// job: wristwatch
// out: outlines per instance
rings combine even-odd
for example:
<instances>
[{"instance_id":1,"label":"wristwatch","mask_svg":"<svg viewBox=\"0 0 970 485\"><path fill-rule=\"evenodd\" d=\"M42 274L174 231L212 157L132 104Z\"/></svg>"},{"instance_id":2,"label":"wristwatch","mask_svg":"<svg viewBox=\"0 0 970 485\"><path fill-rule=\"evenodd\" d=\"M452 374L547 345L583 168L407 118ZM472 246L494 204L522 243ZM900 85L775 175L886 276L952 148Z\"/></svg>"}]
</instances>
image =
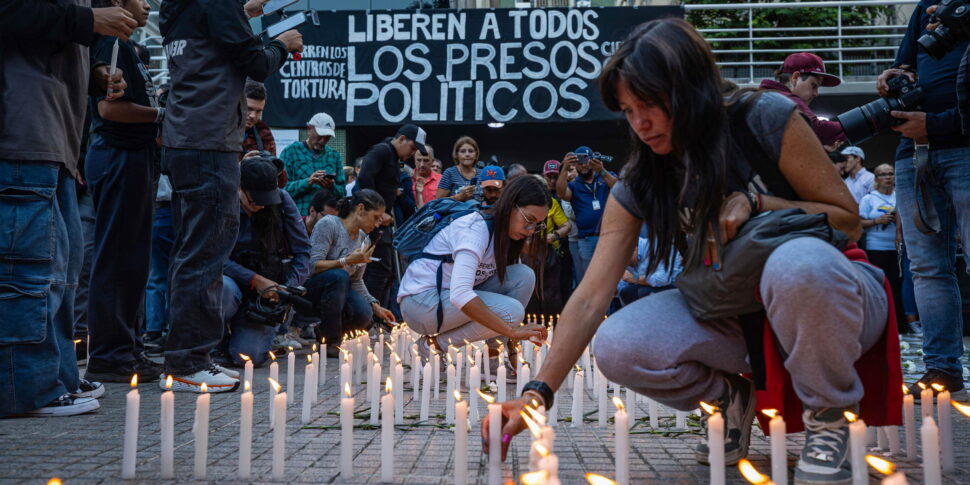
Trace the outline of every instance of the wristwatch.
<instances>
[{"instance_id":1,"label":"wristwatch","mask_svg":"<svg viewBox=\"0 0 970 485\"><path fill-rule=\"evenodd\" d=\"M554 400L554 393L550 387L545 382L533 380L525 384L522 391L523 395L527 391L531 391L535 392L541 396L543 400L546 410L550 409Z\"/></svg>"}]
</instances>

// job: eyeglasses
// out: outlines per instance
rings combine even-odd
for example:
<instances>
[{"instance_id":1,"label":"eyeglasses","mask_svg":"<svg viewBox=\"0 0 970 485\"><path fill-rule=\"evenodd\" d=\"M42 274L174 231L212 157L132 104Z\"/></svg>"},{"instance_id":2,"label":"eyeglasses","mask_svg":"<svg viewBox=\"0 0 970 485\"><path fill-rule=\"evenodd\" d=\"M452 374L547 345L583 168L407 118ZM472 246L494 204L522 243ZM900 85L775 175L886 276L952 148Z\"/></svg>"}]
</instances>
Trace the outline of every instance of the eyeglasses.
<instances>
[{"instance_id":1,"label":"eyeglasses","mask_svg":"<svg viewBox=\"0 0 970 485\"><path fill-rule=\"evenodd\" d=\"M889 172L891 173L884 173L876 174L877 177L892 177L896 174Z\"/></svg>"},{"instance_id":2,"label":"eyeglasses","mask_svg":"<svg viewBox=\"0 0 970 485\"><path fill-rule=\"evenodd\" d=\"M535 232L542 232L545 228L545 221L536 222L531 220L518 205L516 208L526 224L525 225L525 229Z\"/></svg>"}]
</instances>

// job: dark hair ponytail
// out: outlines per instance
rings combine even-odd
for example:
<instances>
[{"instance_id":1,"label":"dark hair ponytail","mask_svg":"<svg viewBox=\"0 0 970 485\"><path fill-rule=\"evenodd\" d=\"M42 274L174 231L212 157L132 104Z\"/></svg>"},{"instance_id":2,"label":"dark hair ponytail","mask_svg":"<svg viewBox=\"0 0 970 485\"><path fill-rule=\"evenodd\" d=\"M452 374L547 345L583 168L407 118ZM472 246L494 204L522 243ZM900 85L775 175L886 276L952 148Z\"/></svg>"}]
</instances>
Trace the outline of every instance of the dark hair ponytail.
<instances>
[{"instance_id":1,"label":"dark hair ponytail","mask_svg":"<svg viewBox=\"0 0 970 485\"><path fill-rule=\"evenodd\" d=\"M370 189L359 189L350 197L345 197L338 200L336 205L338 212L338 216L343 219L348 217L351 213L359 204L363 204L365 210L379 210L383 211L386 207L383 197L375 191Z\"/></svg>"}]
</instances>

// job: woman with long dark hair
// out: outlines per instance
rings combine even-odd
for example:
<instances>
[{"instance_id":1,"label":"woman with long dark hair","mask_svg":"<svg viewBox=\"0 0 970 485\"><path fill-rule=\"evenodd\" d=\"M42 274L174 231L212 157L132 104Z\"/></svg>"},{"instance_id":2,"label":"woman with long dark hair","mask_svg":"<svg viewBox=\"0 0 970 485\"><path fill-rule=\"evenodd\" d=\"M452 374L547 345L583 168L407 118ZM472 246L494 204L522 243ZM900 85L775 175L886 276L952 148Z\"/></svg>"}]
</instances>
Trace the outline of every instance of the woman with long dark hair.
<instances>
[{"instance_id":1,"label":"woman with long dark hair","mask_svg":"<svg viewBox=\"0 0 970 485\"><path fill-rule=\"evenodd\" d=\"M477 196L480 200L481 191L478 187L478 179L481 171L476 165L480 158L480 150L476 141L471 136L462 136L455 142L452 154L455 165L446 169L439 180L436 197L438 199L449 197L462 201L467 201Z\"/></svg>"},{"instance_id":2,"label":"woman with long dark hair","mask_svg":"<svg viewBox=\"0 0 970 485\"><path fill-rule=\"evenodd\" d=\"M531 177L520 177L507 186L494 206L485 211L472 213L456 219L434 236L424 249L426 253L452 256L453 263L424 258L412 261L401 282L398 298L403 316L412 330L428 337L419 342L419 351L426 357L430 346L442 349L449 345L500 337L518 340L545 338L545 329L538 325L519 326L534 287L536 277L532 269L517 262L527 239L532 252L544 250L541 237L551 198L543 183ZM440 294L436 279L439 265L443 265ZM442 319L438 319L440 305Z\"/></svg>"},{"instance_id":3,"label":"woman with long dark hair","mask_svg":"<svg viewBox=\"0 0 970 485\"><path fill-rule=\"evenodd\" d=\"M662 19L638 26L604 66L600 80L601 94L607 106L624 114L632 131L633 153L605 208L600 239L587 274L563 310L552 348L535 380L526 385L523 397L504 404L505 434L516 434L524 428L518 410L533 399L550 406L554 392L595 335L594 353L598 367L607 378L676 409L691 410L702 400L717 406L725 419L725 453L727 464L746 456L755 407L768 405L788 412L789 431L808 430L795 475L797 483L846 483L851 477L847 456L848 425L842 411L858 409L862 396L864 419L869 400L901 391L868 385L893 374L889 337L883 273L876 267L852 260L825 240L802 237L778 245L768 257L761 274L760 293L770 326L754 347L752 357L763 343L777 353L764 352L766 379L789 372L792 395L771 394L784 391L784 377L765 394L778 400L755 402L755 384L740 374L754 371L740 318L699 321L694 318L680 290L661 292L628 305L604 321L605 313L644 223L649 227L651 271L677 251L685 255L685 267L720 269L716 243L731 244L740 226L760 212L789 208L825 214L830 225L857 241L861 231L856 204L825 154L820 143L791 101L775 93L743 91L724 97L720 73L708 44L688 23L678 19ZM853 365L872 348L878 361L879 376L858 373ZM872 414L875 422L898 419L898 410L888 414ZM707 445L698 445L696 459L707 463ZM752 328L766 329L764 316ZM887 397L881 412L894 406Z\"/></svg>"}]
</instances>

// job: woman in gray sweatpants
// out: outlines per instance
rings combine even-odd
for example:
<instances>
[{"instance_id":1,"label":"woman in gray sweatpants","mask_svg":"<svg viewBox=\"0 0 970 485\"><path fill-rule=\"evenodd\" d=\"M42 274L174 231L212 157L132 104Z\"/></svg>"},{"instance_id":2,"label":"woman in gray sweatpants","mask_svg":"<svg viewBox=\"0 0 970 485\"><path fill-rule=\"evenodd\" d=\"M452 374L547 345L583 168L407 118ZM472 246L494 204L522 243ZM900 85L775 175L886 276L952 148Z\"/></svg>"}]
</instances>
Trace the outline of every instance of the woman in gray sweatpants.
<instances>
[{"instance_id":1,"label":"woman in gray sweatpants","mask_svg":"<svg viewBox=\"0 0 970 485\"><path fill-rule=\"evenodd\" d=\"M809 213L825 213L830 224L856 241L862 233L856 205L820 143L791 101L775 92L736 91L725 97L719 71L707 42L685 21L671 18L648 22L635 29L603 68L599 85L605 105L626 115L636 147L606 205L599 240L588 272L564 309L549 354L535 380L525 384L523 397L503 404L508 436L523 431L520 409L534 399L548 407L558 387L591 340L597 364L607 378L680 410L690 410L703 400L717 406L725 418L725 462L732 465L746 455L756 406L754 384L739 374L751 371L739 320L697 321L677 289L645 297L602 320L643 224L649 229L651 268L670 259L675 246L684 256L686 269L702 264L719 270L718 244L730 244L740 226L759 212L797 208ZM855 410L865 391L853 363L880 339L886 325L887 303L881 270L850 260L836 248L817 238L796 238L778 246L768 258L761 274L760 295L795 391L802 402L806 439L795 473L795 484L843 484L851 481L845 410ZM830 82L819 59L808 54L799 59L807 66L800 76L817 83ZM706 464L709 449L702 443L695 448L695 458Z\"/></svg>"}]
</instances>

